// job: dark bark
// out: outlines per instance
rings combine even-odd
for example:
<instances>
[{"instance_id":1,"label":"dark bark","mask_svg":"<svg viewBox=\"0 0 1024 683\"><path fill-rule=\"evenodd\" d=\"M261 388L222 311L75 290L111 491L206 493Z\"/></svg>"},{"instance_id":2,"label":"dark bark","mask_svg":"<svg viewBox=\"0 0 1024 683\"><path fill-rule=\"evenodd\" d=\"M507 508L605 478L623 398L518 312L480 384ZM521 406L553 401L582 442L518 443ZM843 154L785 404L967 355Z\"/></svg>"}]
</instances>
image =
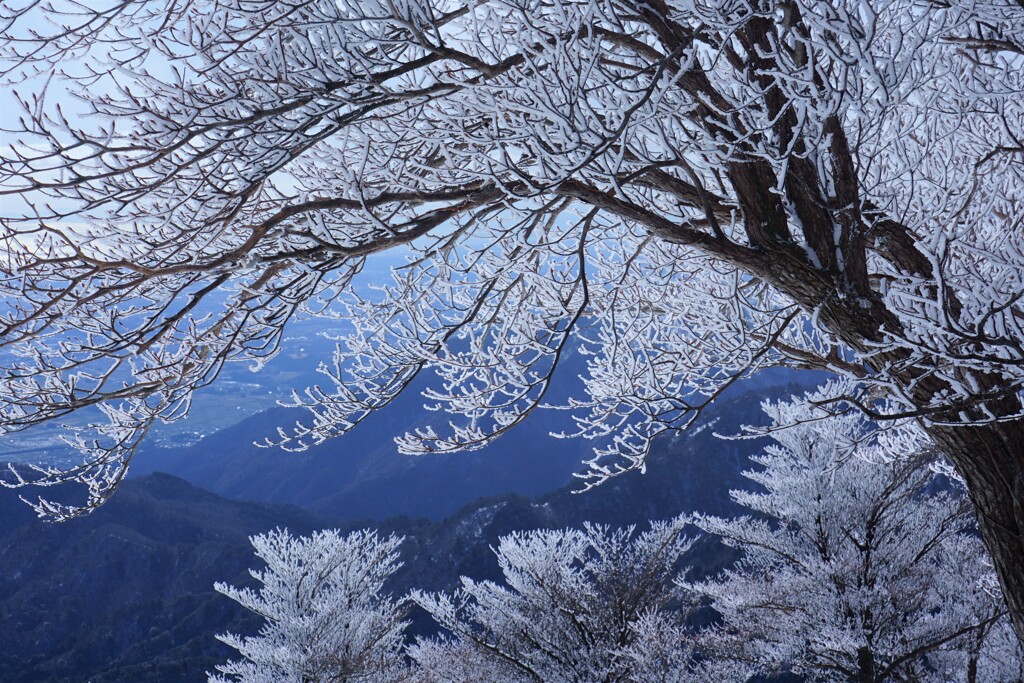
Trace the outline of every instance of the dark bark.
<instances>
[{"instance_id":1,"label":"dark bark","mask_svg":"<svg viewBox=\"0 0 1024 683\"><path fill-rule=\"evenodd\" d=\"M961 424L964 416L959 413L932 415L932 422L923 425L937 447L951 462L966 482L969 497L974 507L979 530L990 553L1018 639L1024 644L1024 419L1015 418L997 422L987 421L984 412L976 408L965 410L967 419L979 420L974 424ZM857 315L855 311L844 310L841 299L833 309L826 307L823 320L834 333L853 347L863 351L862 345L865 340L877 341L871 330L874 324L886 324L893 330L896 319L877 299L867 315ZM934 397L947 386L943 383L923 380L917 370L910 368L892 379L903 382L919 408L924 409L931 405ZM1020 415L1021 402L1013 395L1001 399L985 402L985 406L992 415L1002 416ZM994 391L1001 387L996 375L974 376L974 380L983 390ZM880 354L870 360L877 371L885 367L894 359Z\"/></svg>"},{"instance_id":2,"label":"dark bark","mask_svg":"<svg viewBox=\"0 0 1024 683\"><path fill-rule=\"evenodd\" d=\"M875 683L875 662L873 653L870 647L865 646L858 649L857 655L858 657L858 670L857 683Z\"/></svg>"},{"instance_id":3,"label":"dark bark","mask_svg":"<svg viewBox=\"0 0 1024 683\"><path fill-rule=\"evenodd\" d=\"M924 425L938 448L952 463L964 479L975 511L979 529L990 553L1017 636L1024 644L1024 419L1016 418L998 422L986 421L985 413L976 408L966 411L968 419L978 419L978 424ZM797 266L797 258L780 248L762 269L774 285L791 296L807 310L819 309L819 321L847 345L861 352L868 351L870 342L883 342L882 329L899 330L900 322L877 296L861 296L836 284L831 291L820 289L821 273L817 269ZM917 406L922 409L932 405L932 399L947 386L941 383L923 380L919 371L911 366L900 376L891 376L909 389ZM1020 415L1021 401L1011 394L1001 399L986 402L985 406L991 414L998 416ZM899 261L921 267L920 260L899 241L901 234L889 225L890 248ZM875 353L867 363L877 372L886 372L898 358ZM1001 388L998 376L990 374L972 378L983 390L995 393ZM959 413L948 415L931 415L935 422L955 423L964 421Z\"/></svg>"},{"instance_id":4,"label":"dark bark","mask_svg":"<svg viewBox=\"0 0 1024 683\"><path fill-rule=\"evenodd\" d=\"M1024 419L1016 418L998 422L987 421L986 413L976 407L967 410L968 418L978 420L978 424L954 424L964 421L960 414L932 415L935 422L955 423L949 426L925 425L926 431L963 477L976 512L977 524L991 556L1017 636L1024 644ZM817 310L819 321L848 346L860 352L869 352L871 345L885 341L883 330L898 331L903 325L874 291L864 289L860 279L833 273L807 263L787 243L777 241L766 244L764 261L755 272L799 303L807 311ZM912 233L895 222L875 218L874 240L885 245L878 253L910 273L932 278L931 264L918 249ZM899 367L902 358L895 354L868 354L866 363L873 371L886 374L909 390L917 407L924 410L933 404L933 398L949 387L922 377L921 368L910 367L894 376L890 368ZM1021 414L1021 401L1013 394L984 404L990 414L1008 417ZM972 377L981 390L996 393L1003 388L997 373ZM760 197L751 187L736 185L745 210ZM867 240L863 235L847 243L862 251L866 249ZM946 292L948 307L955 312L960 307L954 293ZM749 209L747 213L762 221L767 218ZM744 193L752 200L743 204ZM863 255L854 260L863 263Z\"/></svg>"},{"instance_id":5,"label":"dark bark","mask_svg":"<svg viewBox=\"0 0 1024 683\"><path fill-rule=\"evenodd\" d=\"M778 30L764 6L737 35L746 47L747 58L733 64L751 81L763 87L766 113L775 122L780 154L790 155L782 188L802 221L802 237L813 256L795 240L772 167L756 154L744 157L745 137L754 134L727 117L728 105L699 68L675 74L678 87L695 95L694 123L740 149L724 169L743 217L746 244L725 238L721 231L707 232L678 225L649 208L573 180L561 184L562 193L649 228L654 235L674 243L688 245L728 262L784 292L847 346L865 355L865 374L878 373L910 390L917 409L927 409L946 387L927 380L924 367L913 367L898 350L884 357L876 352L888 334L899 334L903 324L873 287L867 265L869 251L889 262L897 271L926 280L939 279L931 259L919 248L920 236L862 197L854 155L839 120L833 117L822 123L830 136L832 195L819 186L819 172L799 153L790 154L790 142L796 142L795 151L807 151L804 142L792 138L796 128L789 105L776 83L772 46L784 43L776 34L771 42L768 35ZM1024 419L974 425L928 426L927 431L965 479L977 516L979 528L992 556L1018 638L1024 643ZM637 15L648 21L669 51L675 54L693 39L691 30L674 22L662 0L636 4ZM691 184L662 177L655 187L714 216L728 203L709 204ZM985 404L995 415L1012 416L1021 407L1016 397ZM1003 388L996 368L989 376L972 378L992 391ZM946 289L943 303L954 316L961 308L955 292ZM803 31L798 13L787 18L787 30Z\"/></svg>"},{"instance_id":6,"label":"dark bark","mask_svg":"<svg viewBox=\"0 0 1024 683\"><path fill-rule=\"evenodd\" d=\"M931 426L926 429L942 452L946 454L966 481L969 495L976 511L978 526L991 555L1017 636L1024 643L1024 420L1017 420L976 426Z\"/></svg>"}]
</instances>

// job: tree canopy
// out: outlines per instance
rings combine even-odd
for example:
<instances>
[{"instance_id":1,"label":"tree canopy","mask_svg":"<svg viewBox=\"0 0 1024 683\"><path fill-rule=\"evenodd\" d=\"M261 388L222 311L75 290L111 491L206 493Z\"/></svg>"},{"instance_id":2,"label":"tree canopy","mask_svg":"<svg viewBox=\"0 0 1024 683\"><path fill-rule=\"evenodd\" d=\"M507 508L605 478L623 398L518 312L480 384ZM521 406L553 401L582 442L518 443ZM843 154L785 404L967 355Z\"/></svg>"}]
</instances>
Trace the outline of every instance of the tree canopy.
<instances>
[{"instance_id":1,"label":"tree canopy","mask_svg":"<svg viewBox=\"0 0 1024 683\"><path fill-rule=\"evenodd\" d=\"M532 683L542 681L594 681L628 683L679 676L695 682L747 678L749 671L732 663L694 661L700 640L683 628L689 602L675 582L681 572L681 560L694 542L681 534L688 520L683 515L667 522L652 522L650 530L637 534L635 528L617 529L587 524L584 529L544 530L514 533L503 537L495 550L505 585L462 577L462 588L453 595L412 592L410 597L450 634L450 639L420 640L409 651L424 681L456 682L485 679L503 683ZM648 647L660 638L661 651Z\"/></svg>"},{"instance_id":2,"label":"tree canopy","mask_svg":"<svg viewBox=\"0 0 1024 683\"><path fill-rule=\"evenodd\" d=\"M765 405L773 423L767 430L774 442L753 460L759 466L743 474L756 484L755 491L732 491L732 497L752 514L730 519L697 514L692 523L744 552L743 559L721 576L688 586L708 598L748 657L759 663L762 671L794 670L809 680L875 682L894 680L1015 681L1023 674L1024 650L1014 644L1008 647L999 640L1010 625L962 490L933 471L921 430L913 423L877 428L854 414L792 425L809 414L804 399Z\"/></svg>"},{"instance_id":3,"label":"tree canopy","mask_svg":"<svg viewBox=\"0 0 1024 683\"><path fill-rule=\"evenodd\" d=\"M217 583L215 589L266 620L257 636L245 637L228 633L216 637L239 652L243 658L222 664L209 677L210 683L327 683L331 681L372 681L376 683L397 683L405 675L400 653L406 626L403 607L384 593L385 582L401 567L397 551L402 539L393 536L382 538L368 529L343 535L336 530L323 530L308 536L293 537L288 531L279 529L250 537L257 556L266 563L265 568L249 572L260 583L258 590Z\"/></svg>"},{"instance_id":4,"label":"tree canopy","mask_svg":"<svg viewBox=\"0 0 1024 683\"><path fill-rule=\"evenodd\" d=\"M570 340L591 356L583 394L571 402L580 436L609 438L590 463L594 482L642 464L654 436L687 425L730 383L769 364L826 369L857 381L819 402L835 412L857 409L879 419L917 418L965 479L1020 636L1024 637L1024 427L1021 390L1024 379L1024 6L1010 0L828 0L595 0L397 0L112 0L97 7L25 1L0 8L0 49L5 83L19 91L25 112L0 162L4 369L0 389L4 430L20 430L85 409L102 413L91 429L70 436L84 454L80 467L12 471L8 484L84 482L89 500L71 508L40 501L39 512L61 518L102 503L123 477L139 441L154 422L183 416L195 390L213 381L227 361L263 362L275 353L289 321L303 315L333 315L348 326L321 384L294 396L312 415L280 440L297 449L336 436L395 397L424 368L440 376L427 401L469 419L400 438L410 453L476 448L508 430L544 402L552 371ZM385 289L367 292L354 286L369 257L401 247L409 260Z\"/></svg>"}]
</instances>

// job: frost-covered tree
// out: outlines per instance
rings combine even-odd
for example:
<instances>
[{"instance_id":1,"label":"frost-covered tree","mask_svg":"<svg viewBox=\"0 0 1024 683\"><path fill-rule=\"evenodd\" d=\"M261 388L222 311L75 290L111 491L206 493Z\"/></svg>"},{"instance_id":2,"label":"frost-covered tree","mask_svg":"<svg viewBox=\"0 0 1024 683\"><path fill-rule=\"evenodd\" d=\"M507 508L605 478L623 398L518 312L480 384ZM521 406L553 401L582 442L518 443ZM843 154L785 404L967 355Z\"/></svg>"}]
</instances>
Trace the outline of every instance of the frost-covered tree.
<instances>
[{"instance_id":1,"label":"frost-covered tree","mask_svg":"<svg viewBox=\"0 0 1024 683\"><path fill-rule=\"evenodd\" d=\"M1004 681L1010 683L1024 683L1024 648L1017 639L1010 624L1006 619L996 623L991 630L986 632L966 658L947 666L947 670L955 671L960 674L959 679L968 683L983 683L987 681Z\"/></svg>"},{"instance_id":2,"label":"frost-covered tree","mask_svg":"<svg viewBox=\"0 0 1024 683\"><path fill-rule=\"evenodd\" d=\"M215 584L219 591L266 620L258 635L249 637L232 634L218 635L218 639L239 651L243 658L217 666L218 674L210 674L210 683L384 683L401 680L406 668L401 652L406 623L402 606L382 592L386 581L400 566L397 549L402 539L396 537L380 538L375 532L364 530L343 535L335 530L317 531L308 537L294 536L284 529L250 537L257 556L266 563L266 568L249 571L260 584L258 590Z\"/></svg>"},{"instance_id":3,"label":"frost-covered tree","mask_svg":"<svg viewBox=\"0 0 1024 683\"><path fill-rule=\"evenodd\" d=\"M973 681L1018 680L1019 663L977 679L978 658L985 657L989 668L1002 656L1024 654L1015 641L1009 649L986 638L994 627L1009 626L982 542L973 533L973 520L962 493L946 490L920 454L927 438L911 423L875 431L858 415L793 424L811 414L804 402L765 404L775 424L768 430L775 442L753 460L762 467L743 474L758 485L758 492L732 491L732 498L754 514L732 519L696 515L693 523L745 553L737 566L717 578L688 586L711 599L733 640L745 643L745 655L768 673L789 667L813 680L865 683L914 680Z\"/></svg>"},{"instance_id":4,"label":"frost-covered tree","mask_svg":"<svg viewBox=\"0 0 1024 683\"><path fill-rule=\"evenodd\" d=\"M994 608L1001 608L998 585L993 574L987 572L980 581L970 581L961 576L946 576L941 579L947 585L956 586L957 592L948 599L956 602L963 608L973 610L975 619L983 625L947 647L940 648L929 654L929 661L934 667L936 675L951 683L984 683L988 681L998 681L1004 683L1024 683L1024 647L1017 640L1008 619L1002 618L988 622Z\"/></svg>"},{"instance_id":5,"label":"frost-covered tree","mask_svg":"<svg viewBox=\"0 0 1024 683\"><path fill-rule=\"evenodd\" d=\"M738 645L730 635L712 634L709 630L697 633L679 623L678 619L657 613L647 613L633 625L634 639L622 652L624 667L629 673L624 680L629 683L742 683L749 680L754 668L742 658Z\"/></svg>"},{"instance_id":6,"label":"frost-covered tree","mask_svg":"<svg viewBox=\"0 0 1024 683\"><path fill-rule=\"evenodd\" d=\"M651 680L634 676L638 659L648 666L690 674L688 680L700 680L692 660L694 639L683 636L681 625L685 596L675 584L681 559L692 542L682 535L685 519L654 523L649 531L636 535L633 528L615 530L589 524L582 530L548 530L514 533L501 539L496 554L507 586L462 577L462 588L454 595L413 592L410 598L424 608L450 635L448 639L420 641L409 650L424 680L452 683L486 680L496 683L539 683L558 681L569 683L625 683ZM640 640L647 642L657 637L654 631L678 636L661 644L662 657L647 652L640 656L634 645Z\"/></svg>"},{"instance_id":7,"label":"frost-covered tree","mask_svg":"<svg viewBox=\"0 0 1024 683\"><path fill-rule=\"evenodd\" d=\"M5 86L20 88L25 114L0 162L2 252L0 339L6 349L0 394L4 430L18 430L86 408L106 416L71 439L86 454L80 467L14 473L12 484L85 482L90 508L110 496L149 425L187 413L191 395L234 359L260 363L275 353L289 320L302 315L336 315L343 339L321 385L295 397L313 416L281 439L297 449L345 432L372 410L387 404L424 368L440 375L427 400L460 417L399 439L404 451L475 449L511 428L543 402L554 366L574 334L591 356L584 394L574 401L579 435L610 437L592 462L593 482L643 463L654 436L684 426L737 378L767 365L825 368L859 381L849 392L825 398L837 410L857 407L878 418L915 417L964 478L1020 637L1024 636L1024 405L1024 10L1019 0L388 0L116 0L100 3L14 1L0 7L0 51ZM367 293L355 286L369 256L400 248L410 259L386 290ZM81 509L40 503L40 512L63 518ZM888 397L891 413L876 415L877 394Z\"/></svg>"}]
</instances>

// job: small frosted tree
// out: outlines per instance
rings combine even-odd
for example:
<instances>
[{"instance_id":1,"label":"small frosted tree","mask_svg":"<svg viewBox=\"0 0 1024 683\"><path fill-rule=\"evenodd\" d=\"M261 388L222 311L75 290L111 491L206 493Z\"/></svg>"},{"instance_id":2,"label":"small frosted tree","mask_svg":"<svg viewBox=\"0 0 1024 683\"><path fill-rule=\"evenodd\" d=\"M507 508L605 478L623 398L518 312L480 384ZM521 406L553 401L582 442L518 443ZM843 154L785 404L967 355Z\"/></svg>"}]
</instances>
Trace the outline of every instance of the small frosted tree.
<instances>
[{"instance_id":1,"label":"small frosted tree","mask_svg":"<svg viewBox=\"0 0 1024 683\"><path fill-rule=\"evenodd\" d=\"M462 589L454 595L413 593L411 598L429 612L451 635L448 640L419 641L410 651L424 680L461 683L479 679L503 683L556 681L589 682L631 681L635 654L631 648L648 626L679 629L682 610L675 610L686 597L675 583L682 557L693 542L682 535L685 519L678 519L653 524L649 532L636 535L633 527L614 531L604 526L588 525L582 530L547 530L512 534L501 539L496 553L508 587L462 577ZM680 638L671 660L685 669L690 665L691 642Z\"/></svg>"},{"instance_id":2,"label":"small frosted tree","mask_svg":"<svg viewBox=\"0 0 1024 683\"><path fill-rule=\"evenodd\" d=\"M939 480L920 453L926 437L911 423L874 430L862 417L851 415L814 420L815 410L803 401L764 405L774 423L767 431L776 442L754 459L763 468L743 473L762 488L761 492L732 491L732 498L755 514L733 519L696 515L693 523L745 552L740 564L717 579L688 586L710 598L724 619L724 627L746 643L746 656L767 672L789 668L819 681L957 680L1017 680L1003 676L975 679L980 656L991 669L999 664L981 652L986 635L995 625L1004 628L1005 609L964 496Z\"/></svg>"},{"instance_id":3,"label":"small frosted tree","mask_svg":"<svg viewBox=\"0 0 1024 683\"><path fill-rule=\"evenodd\" d=\"M989 620L994 606L1001 607L1001 598L997 581L993 575L983 576L981 581L964 582L958 567L950 566L954 574L941 577L947 585L959 587L957 593L951 597L964 609L973 610L975 617L982 625L958 641L956 648L943 648L933 653L929 658L936 671L949 683L983 683L996 680L1001 683L1024 683L1024 650L1017 640L1007 619Z\"/></svg>"},{"instance_id":4,"label":"small frosted tree","mask_svg":"<svg viewBox=\"0 0 1024 683\"><path fill-rule=\"evenodd\" d=\"M263 585L257 590L218 583L214 588L267 620L257 637L223 634L217 638L240 652L243 658L216 667L220 674L210 674L210 683L313 683L366 681L378 683L399 679L405 667L400 653L406 624L400 603L382 595L384 583L400 566L397 549L402 539L392 536L383 539L369 529L344 535L334 529L315 532L309 537L294 537L286 530L277 530L251 537L257 556L266 562L266 569L249 571Z\"/></svg>"},{"instance_id":5,"label":"small frosted tree","mask_svg":"<svg viewBox=\"0 0 1024 683\"><path fill-rule=\"evenodd\" d=\"M706 631L696 634L681 624L679 619L660 613L647 613L633 625L634 640L621 651L629 674L625 680L628 683L714 683L747 681L753 669L740 656L730 656L737 648L728 635Z\"/></svg>"}]
</instances>

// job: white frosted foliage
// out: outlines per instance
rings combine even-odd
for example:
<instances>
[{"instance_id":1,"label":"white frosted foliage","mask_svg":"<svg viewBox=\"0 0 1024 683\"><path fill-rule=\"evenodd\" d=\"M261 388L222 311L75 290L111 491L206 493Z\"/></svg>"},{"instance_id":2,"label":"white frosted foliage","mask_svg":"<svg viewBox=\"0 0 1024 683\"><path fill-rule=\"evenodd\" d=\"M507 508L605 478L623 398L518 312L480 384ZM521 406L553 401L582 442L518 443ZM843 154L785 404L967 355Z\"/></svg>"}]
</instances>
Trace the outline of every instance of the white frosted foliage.
<instances>
[{"instance_id":1,"label":"white frosted foliage","mask_svg":"<svg viewBox=\"0 0 1024 683\"><path fill-rule=\"evenodd\" d=\"M628 681L636 683L683 676L689 681L713 681L712 663L694 661L700 640L682 626L691 603L672 581L681 574L680 561L693 542L681 534L687 519L683 518L653 523L650 530L639 534L632 528L617 530L591 524L580 530L545 530L515 533L503 538L495 550L506 586L462 577L462 588L453 595L414 591L410 597L430 614L451 636L437 640L420 640L409 650L423 680L453 683L476 680L510 683L545 681ZM660 650L649 647L658 640Z\"/></svg>"},{"instance_id":2,"label":"white frosted foliage","mask_svg":"<svg viewBox=\"0 0 1024 683\"><path fill-rule=\"evenodd\" d=\"M439 413L432 425L397 438L402 452L427 453L481 448L545 404L554 368L570 347L590 361L565 434L601 440L588 473L591 484L644 464L653 438L687 426L734 381L769 365L829 369L861 382L835 405L870 410L871 397L884 391L895 414L917 414L927 425L1015 421L1024 374L1024 243L1019 216L1024 215L1024 19L1017 4L993 0L946 4L919 0L657 3L508 0L365 2L355 0L209 1L142 0L94 7L69 3L18 3L0 10L0 79L25 101L13 143L0 152L0 296L2 430L13 432L98 406L102 409L68 439L83 455L79 467L21 469L2 480L6 485L84 483L86 500L68 508L41 500L38 513L60 519L94 508L110 496L151 425L187 415L193 396L234 360L260 366L277 353L290 320L317 315L343 321L335 357L322 360L323 381L293 396L310 414L275 441L298 450L344 433L423 373L435 376L424 400ZM361 274L369 258L387 250L407 257L390 282L368 286Z\"/></svg>"},{"instance_id":3,"label":"white frosted foliage","mask_svg":"<svg viewBox=\"0 0 1024 683\"><path fill-rule=\"evenodd\" d=\"M400 651L407 622L403 621L404 611L400 604L383 593L385 581L400 567L397 550L401 540L393 536L384 539L368 529L344 535L335 530L318 531L309 536L293 536L286 530L277 530L251 537L257 556L266 563L266 568L249 571L259 584L257 589L235 587L218 582L215 589L266 620L258 635L248 637L232 634L218 635L220 640L237 650L242 658L217 666L218 673L209 675L211 683L325 683L340 681L383 683L401 680L405 668Z\"/></svg>"},{"instance_id":4,"label":"white frosted foliage","mask_svg":"<svg viewBox=\"0 0 1024 683\"><path fill-rule=\"evenodd\" d=\"M723 618L722 635L743 644L744 655L766 673L790 669L817 681L941 680L945 681L1018 680L1020 648L1001 634L1010 627L1001 595L964 494L955 483L938 478L928 466L921 430L910 422L880 428L857 415L823 418L825 411L811 406L824 394L764 406L774 422L766 431L774 443L753 459L759 467L744 473L755 485L754 492L732 491L732 498L750 511L749 516L727 519L697 514L694 525L744 552L739 564L718 577L686 585L707 598ZM988 678L968 678L972 660L986 668Z\"/></svg>"}]
</instances>

